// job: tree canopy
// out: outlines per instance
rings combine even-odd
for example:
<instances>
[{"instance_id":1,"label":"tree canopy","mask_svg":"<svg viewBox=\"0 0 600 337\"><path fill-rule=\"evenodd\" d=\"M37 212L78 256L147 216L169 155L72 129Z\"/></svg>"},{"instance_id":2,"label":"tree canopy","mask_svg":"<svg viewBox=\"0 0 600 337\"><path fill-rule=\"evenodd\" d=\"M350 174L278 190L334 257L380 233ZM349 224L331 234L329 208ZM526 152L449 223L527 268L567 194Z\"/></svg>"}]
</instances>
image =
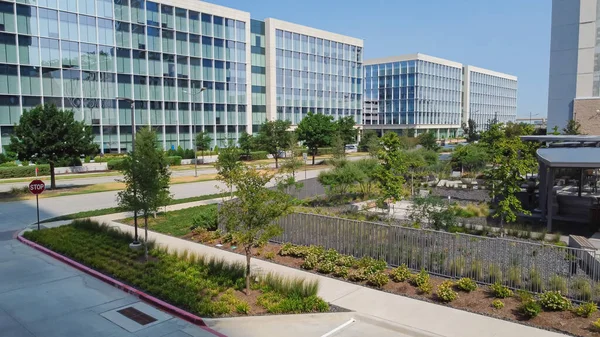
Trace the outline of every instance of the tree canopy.
<instances>
[{"instance_id":1,"label":"tree canopy","mask_svg":"<svg viewBox=\"0 0 600 337\"><path fill-rule=\"evenodd\" d=\"M378 157L380 164L376 170L375 177L380 187L381 193L381 201L389 200L393 202L401 200L405 196L406 192L404 188L405 181L404 176L407 171L406 154L403 150L400 138L396 133L388 132L381 138L382 147L378 153Z\"/></svg>"},{"instance_id":2,"label":"tree canopy","mask_svg":"<svg viewBox=\"0 0 600 337\"><path fill-rule=\"evenodd\" d=\"M298 139L303 142L308 149L309 153L312 157L312 164L315 165L315 158L318 148L331 145L335 130L335 126L332 116L321 114L316 114L312 112L309 112L298 125L298 127L296 131L298 135Z\"/></svg>"},{"instance_id":3,"label":"tree canopy","mask_svg":"<svg viewBox=\"0 0 600 337\"><path fill-rule=\"evenodd\" d=\"M579 122L575 120L569 120L565 128L563 128L563 132L562 133L566 135L578 135L582 134L581 129L580 131L581 126Z\"/></svg>"},{"instance_id":4,"label":"tree canopy","mask_svg":"<svg viewBox=\"0 0 600 337\"><path fill-rule=\"evenodd\" d=\"M57 163L66 160L70 161L86 155L95 155L98 151L98 145L94 143L94 137L91 127L82 122L75 120L73 111L58 109L54 104L45 104L23 112L19 122L14 128L14 132L11 136L10 143L7 147L8 151L16 154L18 159L25 162L48 163L50 167L51 181L51 188L55 190L56 186L54 169Z\"/></svg>"},{"instance_id":5,"label":"tree canopy","mask_svg":"<svg viewBox=\"0 0 600 337\"><path fill-rule=\"evenodd\" d=\"M239 147L242 151L242 153L246 156L245 160L249 160L250 152L254 149L256 141L253 136L244 131L245 132L242 132L238 140Z\"/></svg>"},{"instance_id":6,"label":"tree canopy","mask_svg":"<svg viewBox=\"0 0 600 337\"><path fill-rule=\"evenodd\" d=\"M348 144L352 144L356 143L356 141L358 134L358 129L355 128L355 121L353 116L347 116L338 119L335 123L335 127L336 131L340 137L344 146Z\"/></svg>"},{"instance_id":7,"label":"tree canopy","mask_svg":"<svg viewBox=\"0 0 600 337\"><path fill-rule=\"evenodd\" d=\"M423 146L425 149L429 150L436 151L440 148L438 144L437 145L437 141L436 137L433 132L427 132L418 136L419 145Z\"/></svg>"},{"instance_id":8,"label":"tree canopy","mask_svg":"<svg viewBox=\"0 0 600 337\"><path fill-rule=\"evenodd\" d=\"M273 156L275 160L276 168L278 168L278 160L280 157L282 151L284 151L289 144L290 134L292 134L288 130L291 126L291 122L286 120L277 120L275 121L266 121L259 127L259 131L255 139L255 144L262 150L266 151Z\"/></svg>"},{"instance_id":9,"label":"tree canopy","mask_svg":"<svg viewBox=\"0 0 600 337\"><path fill-rule=\"evenodd\" d=\"M196 139L196 144L197 150L200 150L202 154L202 158L204 161L204 152L208 150L210 150L210 146L212 141L212 139L209 133L205 132L201 132L197 134Z\"/></svg>"},{"instance_id":10,"label":"tree canopy","mask_svg":"<svg viewBox=\"0 0 600 337\"><path fill-rule=\"evenodd\" d=\"M463 131L466 137L467 142L473 142L478 140L479 138L479 134L477 131L477 124L473 119L469 119L467 123L468 124L463 123L462 126Z\"/></svg>"}]
</instances>

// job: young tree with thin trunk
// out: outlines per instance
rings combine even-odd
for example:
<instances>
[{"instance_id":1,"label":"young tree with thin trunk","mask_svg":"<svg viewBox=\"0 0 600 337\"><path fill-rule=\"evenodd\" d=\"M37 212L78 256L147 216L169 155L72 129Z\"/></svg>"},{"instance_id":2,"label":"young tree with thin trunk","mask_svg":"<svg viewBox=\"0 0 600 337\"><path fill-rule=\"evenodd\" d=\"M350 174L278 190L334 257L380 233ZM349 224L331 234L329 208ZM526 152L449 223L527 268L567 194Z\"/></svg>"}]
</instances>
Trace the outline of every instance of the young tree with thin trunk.
<instances>
[{"instance_id":1,"label":"young tree with thin trunk","mask_svg":"<svg viewBox=\"0 0 600 337\"><path fill-rule=\"evenodd\" d=\"M54 104L47 104L38 106L30 110L25 110L20 118L19 124L15 125L10 143L7 147L7 151L16 154L19 160L27 162L33 162L43 164L50 164L51 188L56 189L55 174L54 170L57 163L66 160L74 160L82 156L93 155L98 152L98 145L94 143L94 136L92 132L92 128L84 123L75 120L73 111L58 109Z\"/></svg>"},{"instance_id":2,"label":"young tree with thin trunk","mask_svg":"<svg viewBox=\"0 0 600 337\"><path fill-rule=\"evenodd\" d=\"M228 231L234 235L243 248L246 258L246 294L249 294L250 286L252 248L265 243L270 239L281 233L281 227L274 222L276 220L290 211L292 203L288 195L277 189L269 189L267 185L273 177L271 173L264 172L254 167L244 166L234 172L231 178L231 183L236 189L236 198L224 203L220 210L220 216Z\"/></svg>"},{"instance_id":3,"label":"young tree with thin trunk","mask_svg":"<svg viewBox=\"0 0 600 337\"><path fill-rule=\"evenodd\" d=\"M211 135L205 132L201 132L197 134L196 139L196 145L197 149L195 150L200 150L201 152L203 162L204 164L204 152L208 150L210 150L210 146L212 141Z\"/></svg>"},{"instance_id":4,"label":"young tree with thin trunk","mask_svg":"<svg viewBox=\"0 0 600 337\"><path fill-rule=\"evenodd\" d=\"M289 192L292 187L296 189L300 188L304 185L296 180L296 174L298 170L302 167L303 161L299 158L302 154L302 148L298 145L298 141L296 133L292 132L290 136L289 141L287 147L287 151L291 154L284 161L281 166L280 172L285 174L277 178L277 186L281 189Z\"/></svg>"},{"instance_id":5,"label":"young tree with thin trunk","mask_svg":"<svg viewBox=\"0 0 600 337\"><path fill-rule=\"evenodd\" d=\"M255 140L253 136L244 131L241 134L238 141L239 147L242 151L244 156L244 160L250 160L250 155L255 146Z\"/></svg>"},{"instance_id":6,"label":"young tree with thin trunk","mask_svg":"<svg viewBox=\"0 0 600 337\"><path fill-rule=\"evenodd\" d=\"M296 131L298 135L298 139L303 142L306 147L308 147L309 153L312 157L312 164L315 165L315 157L319 149L317 148L331 145L336 128L332 116L309 112L300 122Z\"/></svg>"},{"instance_id":7,"label":"young tree with thin trunk","mask_svg":"<svg viewBox=\"0 0 600 337\"><path fill-rule=\"evenodd\" d=\"M233 196L233 180L235 176L237 170L244 166L240 161L240 151L235 145L231 140L226 148L220 149L217 160L214 167L218 170L219 179L225 182L228 187L230 191L230 196Z\"/></svg>"},{"instance_id":8,"label":"young tree with thin trunk","mask_svg":"<svg viewBox=\"0 0 600 337\"><path fill-rule=\"evenodd\" d=\"M144 128L136 133L135 146L135 150L125 160L123 173L126 186L125 190L118 193L118 197L119 205L125 209L135 211L141 212L144 219L145 236L144 243L146 261L148 258L148 218L150 214L157 212L159 208L167 205L171 198L169 191L170 176L170 172L167 167L167 159L164 151L157 146L158 142L155 133L149 128Z\"/></svg>"},{"instance_id":9,"label":"young tree with thin trunk","mask_svg":"<svg viewBox=\"0 0 600 337\"><path fill-rule=\"evenodd\" d=\"M392 203L399 201L407 194L404 186L405 182L404 176L407 172L406 159L406 155L400 138L396 133L388 132L381 138L382 147L378 153L379 165L374 176L378 183L381 193L380 201Z\"/></svg>"}]
</instances>

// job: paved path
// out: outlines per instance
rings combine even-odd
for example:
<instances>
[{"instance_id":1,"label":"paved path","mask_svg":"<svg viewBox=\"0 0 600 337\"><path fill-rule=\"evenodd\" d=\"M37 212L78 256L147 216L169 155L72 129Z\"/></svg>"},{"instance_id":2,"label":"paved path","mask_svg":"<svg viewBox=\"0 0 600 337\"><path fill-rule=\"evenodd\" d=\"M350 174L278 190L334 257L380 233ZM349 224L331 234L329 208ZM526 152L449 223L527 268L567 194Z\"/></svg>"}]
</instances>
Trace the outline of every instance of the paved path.
<instances>
[{"instance_id":1,"label":"paved path","mask_svg":"<svg viewBox=\"0 0 600 337\"><path fill-rule=\"evenodd\" d=\"M319 295L328 302L364 315L412 329L419 332L449 337L512 337L517 336L540 337L556 337L564 335L480 315L474 314L440 305L433 304L364 287L265 261L254 259L252 265L252 271L260 273L273 272L290 277L299 277L309 279L318 279L320 284ZM149 232L149 240L154 240L157 244L175 252L187 251L207 256L214 256L222 258L228 261L245 263L245 257L238 254L157 233ZM127 232L133 232L133 227L112 221L119 215L109 215L95 218Z\"/></svg>"},{"instance_id":2,"label":"paved path","mask_svg":"<svg viewBox=\"0 0 600 337\"><path fill-rule=\"evenodd\" d=\"M40 218L41 220L67 214L98 209L108 208L117 206L117 195L118 191L106 192L40 199ZM30 224L36 222L36 202L34 198L33 200L6 202L0 203L0 233L24 228ZM172 185L170 190L175 199L179 199L211 194L221 193L225 189L224 185L217 181L200 182ZM321 170L307 171L307 179L316 178ZM304 172L297 174L297 180L304 180Z\"/></svg>"},{"instance_id":3,"label":"paved path","mask_svg":"<svg viewBox=\"0 0 600 337\"><path fill-rule=\"evenodd\" d=\"M15 240L0 241L0 336L12 337L88 337L185 336L206 337L214 335L196 326L161 312L141 302L137 298L47 256ZM123 317L113 310L132 306L160 320L147 326L142 326Z\"/></svg>"}]
</instances>

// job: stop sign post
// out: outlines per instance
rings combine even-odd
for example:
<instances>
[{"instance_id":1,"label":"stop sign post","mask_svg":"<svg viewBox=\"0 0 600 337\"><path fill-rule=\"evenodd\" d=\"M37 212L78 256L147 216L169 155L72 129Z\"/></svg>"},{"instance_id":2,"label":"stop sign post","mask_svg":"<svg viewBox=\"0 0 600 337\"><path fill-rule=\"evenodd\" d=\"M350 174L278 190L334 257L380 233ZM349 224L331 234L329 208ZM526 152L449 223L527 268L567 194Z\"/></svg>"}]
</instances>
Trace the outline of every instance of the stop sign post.
<instances>
[{"instance_id":1,"label":"stop sign post","mask_svg":"<svg viewBox=\"0 0 600 337\"><path fill-rule=\"evenodd\" d=\"M32 181L29 185L29 189L31 193L33 193L36 197L37 218L37 224L38 230L40 230L39 211L39 194L41 194L45 189L45 183L42 181L37 179Z\"/></svg>"}]
</instances>

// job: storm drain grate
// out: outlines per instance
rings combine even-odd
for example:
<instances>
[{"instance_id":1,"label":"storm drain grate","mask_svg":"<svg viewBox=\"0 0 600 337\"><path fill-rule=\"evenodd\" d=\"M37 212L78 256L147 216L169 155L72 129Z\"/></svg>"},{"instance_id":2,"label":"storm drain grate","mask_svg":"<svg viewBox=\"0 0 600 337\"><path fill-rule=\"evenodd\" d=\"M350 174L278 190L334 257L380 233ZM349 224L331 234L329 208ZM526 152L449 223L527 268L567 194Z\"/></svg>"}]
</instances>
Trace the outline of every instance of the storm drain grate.
<instances>
[{"instance_id":1,"label":"storm drain grate","mask_svg":"<svg viewBox=\"0 0 600 337\"><path fill-rule=\"evenodd\" d=\"M157 319L132 307L128 307L123 309L117 311L117 312L141 325L146 325L154 322L158 320Z\"/></svg>"}]
</instances>

